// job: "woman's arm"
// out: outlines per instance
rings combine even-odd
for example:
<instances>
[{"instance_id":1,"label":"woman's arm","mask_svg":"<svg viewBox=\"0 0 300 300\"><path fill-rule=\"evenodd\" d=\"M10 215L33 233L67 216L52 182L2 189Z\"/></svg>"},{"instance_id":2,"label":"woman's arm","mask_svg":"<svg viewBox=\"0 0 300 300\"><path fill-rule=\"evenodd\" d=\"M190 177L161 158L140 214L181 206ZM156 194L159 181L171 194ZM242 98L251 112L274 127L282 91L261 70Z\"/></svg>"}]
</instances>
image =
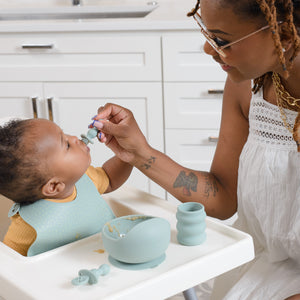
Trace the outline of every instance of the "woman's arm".
<instances>
[{"instance_id":1,"label":"woman's arm","mask_svg":"<svg viewBox=\"0 0 300 300\"><path fill-rule=\"evenodd\" d=\"M101 140L107 144L121 159L128 162L140 170L147 176L165 189L180 201L185 202L193 201L200 202L205 206L207 214L214 217L225 219L233 215L237 207L237 198L236 194L237 182L237 175L239 156L248 135L248 122L244 115L240 102L245 101L249 104L251 93L250 82L238 84L235 84L227 80L225 88L223 103L221 129L217 148L210 172L205 172L188 169L180 165L164 154L152 148L147 142L140 130L131 112L119 106L109 104L104 107L99 109L99 113L96 119L104 118L110 120L110 122L103 121L95 122L95 126L99 128L105 134Z\"/></svg>"},{"instance_id":2,"label":"woman's arm","mask_svg":"<svg viewBox=\"0 0 300 300\"><path fill-rule=\"evenodd\" d=\"M296 294L294 295L289 297L284 300L300 300L300 294Z\"/></svg>"}]
</instances>

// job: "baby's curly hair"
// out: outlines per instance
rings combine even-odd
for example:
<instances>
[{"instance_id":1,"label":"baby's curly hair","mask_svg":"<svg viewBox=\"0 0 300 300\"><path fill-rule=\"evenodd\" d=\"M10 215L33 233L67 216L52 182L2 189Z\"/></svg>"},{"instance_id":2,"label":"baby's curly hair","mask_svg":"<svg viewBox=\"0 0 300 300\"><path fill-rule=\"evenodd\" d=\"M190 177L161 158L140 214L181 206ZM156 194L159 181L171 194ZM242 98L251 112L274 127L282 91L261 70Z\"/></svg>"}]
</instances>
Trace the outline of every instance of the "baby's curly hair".
<instances>
[{"instance_id":1,"label":"baby's curly hair","mask_svg":"<svg viewBox=\"0 0 300 300\"><path fill-rule=\"evenodd\" d=\"M37 151L35 142L34 141L35 137L30 131L33 126L32 120L23 120L15 119L0 127L0 194L1 194L17 203L31 203L43 197L41 190L42 186L47 182L48 178L46 177L45 166L42 162L40 155Z\"/></svg>"}]
</instances>

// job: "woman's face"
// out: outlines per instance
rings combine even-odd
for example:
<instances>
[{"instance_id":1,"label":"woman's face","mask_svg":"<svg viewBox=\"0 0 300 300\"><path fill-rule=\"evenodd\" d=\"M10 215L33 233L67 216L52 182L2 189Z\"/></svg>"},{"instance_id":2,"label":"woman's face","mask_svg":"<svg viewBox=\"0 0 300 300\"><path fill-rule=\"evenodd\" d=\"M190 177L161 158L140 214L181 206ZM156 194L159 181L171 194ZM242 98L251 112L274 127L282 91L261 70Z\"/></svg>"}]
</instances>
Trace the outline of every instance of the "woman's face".
<instances>
[{"instance_id":1,"label":"woman's face","mask_svg":"<svg viewBox=\"0 0 300 300\"><path fill-rule=\"evenodd\" d=\"M267 72L280 68L278 57L275 48L271 33L269 29L265 29L223 50L227 57L223 57L207 42L205 43L204 50L207 54L211 55L215 61L219 63L222 68L232 80L238 82L249 79L253 79L259 77ZM224 45L235 41L259 29L267 24L258 23L258 20L244 19L234 13L230 6L220 6L220 0L201 0L201 7L199 12L201 16L202 20L210 35L215 38Z\"/></svg>"}]
</instances>

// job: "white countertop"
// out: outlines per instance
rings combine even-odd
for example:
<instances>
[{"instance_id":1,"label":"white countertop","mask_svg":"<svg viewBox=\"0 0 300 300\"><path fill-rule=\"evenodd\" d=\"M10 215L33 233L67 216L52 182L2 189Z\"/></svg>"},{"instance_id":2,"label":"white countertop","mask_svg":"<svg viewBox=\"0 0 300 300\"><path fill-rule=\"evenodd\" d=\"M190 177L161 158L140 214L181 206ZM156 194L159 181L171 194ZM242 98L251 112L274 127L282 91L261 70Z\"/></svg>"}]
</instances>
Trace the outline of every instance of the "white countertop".
<instances>
[{"instance_id":1,"label":"white countertop","mask_svg":"<svg viewBox=\"0 0 300 300\"><path fill-rule=\"evenodd\" d=\"M42 20L0 21L0 32L27 32L80 31L150 31L165 30L169 31L176 30L198 30L198 26L194 20L185 15L194 7L196 0L157 0L159 6L145 17L141 18L123 18L72 20ZM0 9L8 9L37 8L56 7L60 6L62 9L71 3L71 0L63 0L59 1L51 0L39 1L39 3L35 3L30 0L10 1L0 0ZM133 5L144 5L148 1L126 0L108 1L86 0L82 5L113 5L124 5L128 6Z\"/></svg>"}]
</instances>

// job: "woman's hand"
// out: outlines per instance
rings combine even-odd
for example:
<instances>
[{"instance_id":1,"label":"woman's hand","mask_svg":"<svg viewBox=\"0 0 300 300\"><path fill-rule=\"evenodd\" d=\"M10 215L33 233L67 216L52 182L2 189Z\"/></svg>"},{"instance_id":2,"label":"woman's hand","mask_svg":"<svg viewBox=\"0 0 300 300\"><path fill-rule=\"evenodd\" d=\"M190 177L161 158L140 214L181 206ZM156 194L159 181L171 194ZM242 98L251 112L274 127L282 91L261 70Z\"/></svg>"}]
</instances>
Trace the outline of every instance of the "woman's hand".
<instances>
[{"instance_id":1,"label":"woman's hand","mask_svg":"<svg viewBox=\"0 0 300 300\"><path fill-rule=\"evenodd\" d=\"M116 104L109 103L98 109L98 115L93 118L98 122L94 122L94 126L101 131L102 135L101 136L100 141L105 143L120 159L134 165L136 158L143 150L150 146L148 144L145 137L141 131L131 111Z\"/></svg>"}]
</instances>

